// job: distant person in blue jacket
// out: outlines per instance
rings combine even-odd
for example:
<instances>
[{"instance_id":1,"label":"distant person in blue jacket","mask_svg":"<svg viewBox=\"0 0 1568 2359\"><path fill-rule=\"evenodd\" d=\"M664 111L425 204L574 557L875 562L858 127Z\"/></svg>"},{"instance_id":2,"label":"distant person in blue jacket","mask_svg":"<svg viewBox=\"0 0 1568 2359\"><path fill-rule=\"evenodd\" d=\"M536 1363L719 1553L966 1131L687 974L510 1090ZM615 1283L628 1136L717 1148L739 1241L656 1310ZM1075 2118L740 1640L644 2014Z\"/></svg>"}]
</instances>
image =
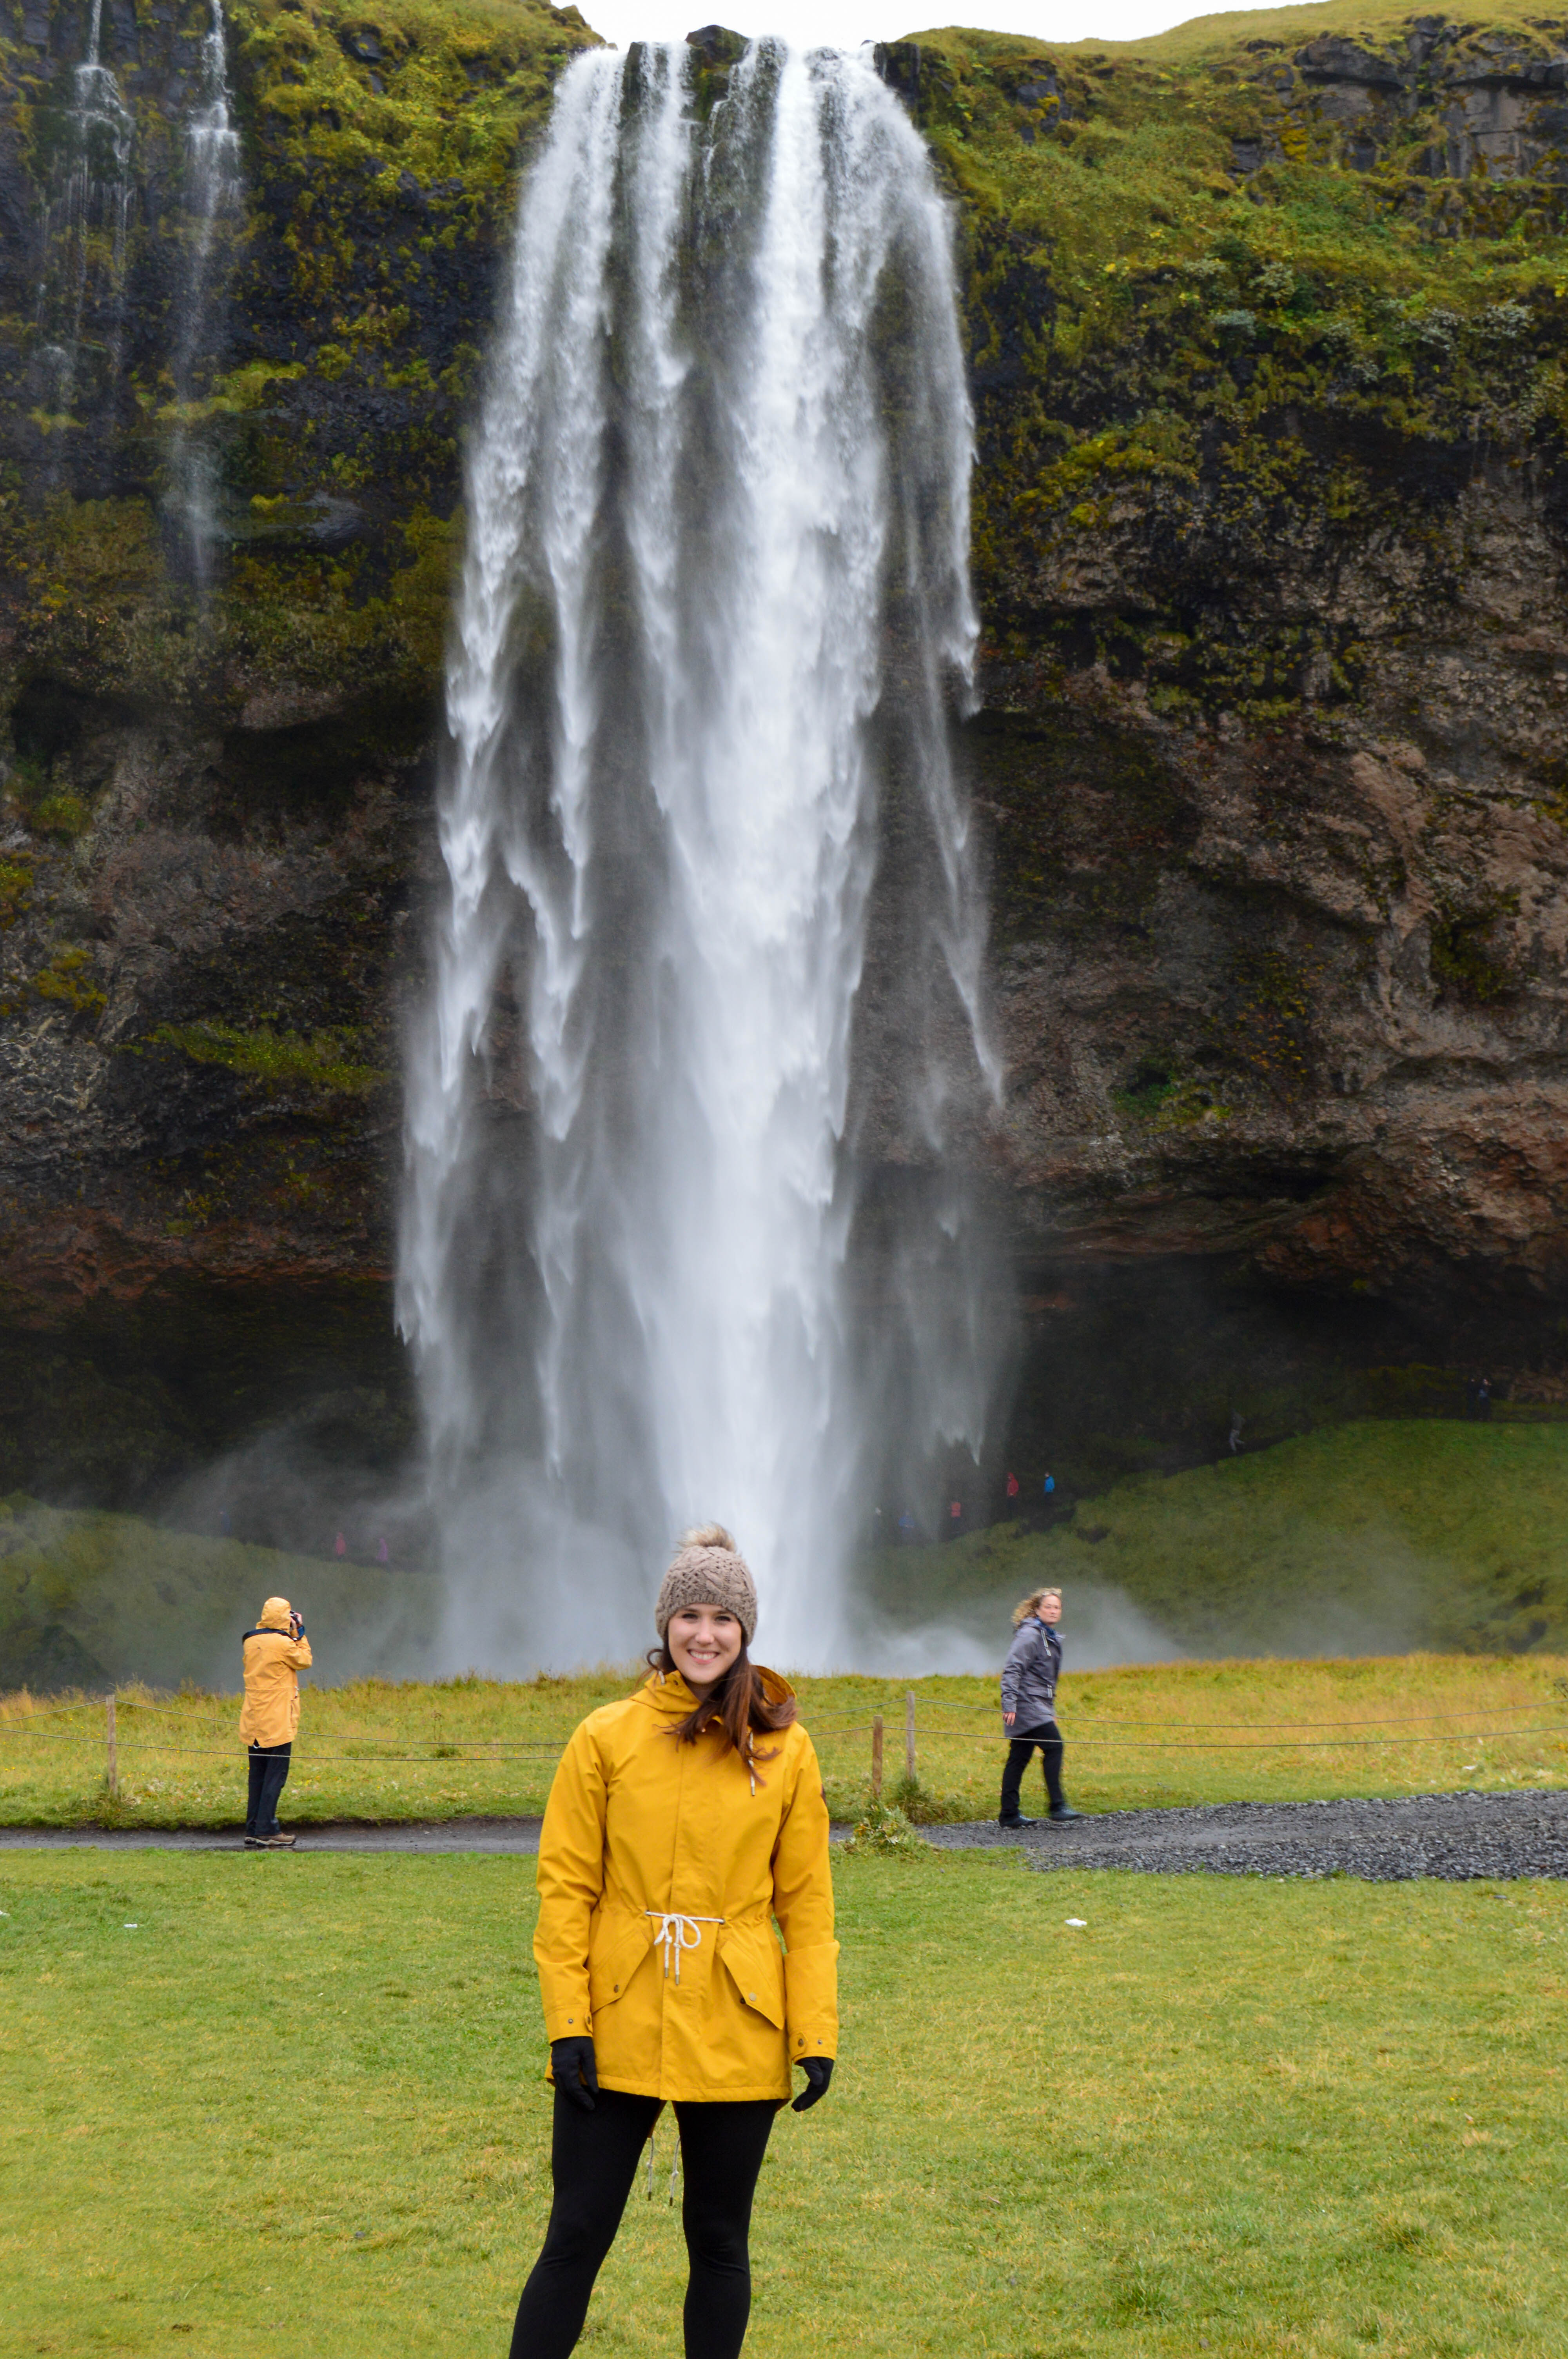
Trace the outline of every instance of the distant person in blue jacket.
<instances>
[{"instance_id":1,"label":"distant person in blue jacket","mask_svg":"<svg viewBox=\"0 0 1568 2359\"><path fill-rule=\"evenodd\" d=\"M1057 1628L1062 1614L1061 1592L1046 1587L1023 1599L1013 1614L1015 1635L1001 1673L1001 1706L1010 1748L1002 1778L999 1823L1007 1829L1036 1823L1020 1815L1021 1781L1037 1746L1041 1750L1052 1821L1075 1820L1079 1814L1065 1801L1060 1779L1065 1745L1054 1718L1054 1699L1064 1651Z\"/></svg>"}]
</instances>

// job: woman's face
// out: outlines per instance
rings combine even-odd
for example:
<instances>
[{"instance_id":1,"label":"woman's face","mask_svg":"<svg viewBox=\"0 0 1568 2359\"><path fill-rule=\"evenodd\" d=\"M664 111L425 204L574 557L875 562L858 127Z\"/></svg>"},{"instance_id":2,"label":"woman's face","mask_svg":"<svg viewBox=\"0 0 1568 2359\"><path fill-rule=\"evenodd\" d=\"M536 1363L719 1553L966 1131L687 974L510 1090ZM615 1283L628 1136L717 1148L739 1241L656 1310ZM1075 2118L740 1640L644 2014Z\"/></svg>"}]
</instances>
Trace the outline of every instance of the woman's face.
<instances>
[{"instance_id":1,"label":"woman's face","mask_svg":"<svg viewBox=\"0 0 1568 2359\"><path fill-rule=\"evenodd\" d=\"M737 1659L743 1642L743 1628L733 1614L719 1607L703 1605L680 1608L670 1617L665 1640L676 1669L701 1701Z\"/></svg>"},{"instance_id":2,"label":"woman's face","mask_svg":"<svg viewBox=\"0 0 1568 2359\"><path fill-rule=\"evenodd\" d=\"M1062 1601L1059 1595L1049 1594L1041 1599L1036 1610L1038 1618L1048 1626L1054 1626L1060 1622L1062 1614Z\"/></svg>"}]
</instances>

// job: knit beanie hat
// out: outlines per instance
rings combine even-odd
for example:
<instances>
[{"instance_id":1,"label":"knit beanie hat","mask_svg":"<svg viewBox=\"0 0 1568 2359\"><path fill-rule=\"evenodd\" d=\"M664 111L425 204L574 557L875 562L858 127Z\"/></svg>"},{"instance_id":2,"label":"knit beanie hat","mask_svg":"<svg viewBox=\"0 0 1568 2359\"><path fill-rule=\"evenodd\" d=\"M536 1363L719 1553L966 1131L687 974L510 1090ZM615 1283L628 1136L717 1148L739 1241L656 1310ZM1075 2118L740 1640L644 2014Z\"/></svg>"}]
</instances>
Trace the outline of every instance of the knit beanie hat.
<instances>
[{"instance_id":1,"label":"knit beanie hat","mask_svg":"<svg viewBox=\"0 0 1568 2359\"><path fill-rule=\"evenodd\" d=\"M755 1587L750 1569L739 1553L729 1532L717 1525L698 1527L683 1535L681 1546L663 1579L655 1606L655 1624L661 1641L665 1638L669 1621L675 1613L687 1606L719 1606L734 1614L741 1623L748 1647L754 1634L758 1611Z\"/></svg>"}]
</instances>

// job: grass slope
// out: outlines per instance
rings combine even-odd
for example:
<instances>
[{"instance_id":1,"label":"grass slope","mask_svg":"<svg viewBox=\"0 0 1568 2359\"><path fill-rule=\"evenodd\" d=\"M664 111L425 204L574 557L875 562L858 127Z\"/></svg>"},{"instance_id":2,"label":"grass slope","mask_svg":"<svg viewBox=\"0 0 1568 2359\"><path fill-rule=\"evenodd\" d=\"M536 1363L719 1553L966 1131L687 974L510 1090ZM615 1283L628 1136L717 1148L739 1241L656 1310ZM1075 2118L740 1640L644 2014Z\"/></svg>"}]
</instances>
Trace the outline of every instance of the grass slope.
<instances>
[{"instance_id":1,"label":"grass slope","mask_svg":"<svg viewBox=\"0 0 1568 2359\"><path fill-rule=\"evenodd\" d=\"M165 1529L131 1516L49 1508L18 1494L0 1503L0 1687L47 1688L149 1678L171 1688L189 1680L209 1687L238 1677L239 1639L271 1594L308 1601L310 1635L330 1653L351 1647L356 1665L369 1668L415 1651L427 1634L435 1608L434 1583L423 1576L289 1555L271 1549Z\"/></svg>"},{"instance_id":2,"label":"grass slope","mask_svg":"<svg viewBox=\"0 0 1568 2359\"><path fill-rule=\"evenodd\" d=\"M1125 1661L1179 1652L1209 1656L1376 1653L1413 1647L1492 1653L1568 1647L1568 1425L1476 1425L1418 1419L1358 1420L1177 1476L1129 1476L1044 1534L1005 1526L945 1546L886 1550L865 1566L867 1618L860 1658L876 1660L881 1630L947 1624L1000 1662L1012 1600L1046 1578L1072 1589L1076 1661ZM130 1516L50 1509L19 1497L0 1504L0 1690L128 1681L225 1688L237 1680L237 1639L269 1593L303 1602L325 1680L425 1668L438 1616L438 1584L424 1576L329 1562L164 1529Z\"/></svg>"},{"instance_id":3,"label":"grass slope","mask_svg":"<svg viewBox=\"0 0 1568 2359\"><path fill-rule=\"evenodd\" d=\"M1563 1886L1377 1886L1050 1875L954 1858L838 1864L846 2037L832 2095L808 2117L781 2114L757 2203L752 2351L777 2359L823 2353L1007 2354L1009 2359L1358 2359L1366 2352L1541 2359L1567 2350L1568 2281L1558 2198L1568 2159L1559 2026L1568 1905ZM532 1868L526 1861L79 1857L0 1861L0 2041L9 2100L0 2118L7 2200L0 2224L0 2306L8 2350L70 2354L95 2348L265 2359L286 2348L346 2359L475 2359L500 2350L547 2209L547 2107L534 1968ZM590 2313L585 2348L652 2359L678 2353L682 2249L661 2166L652 2205L638 2188Z\"/></svg>"},{"instance_id":4,"label":"grass slope","mask_svg":"<svg viewBox=\"0 0 1568 2359\"><path fill-rule=\"evenodd\" d=\"M1152 1634L1196 1655L1375 1653L1413 1647L1484 1652L1568 1648L1568 1428L1553 1424L1494 1426L1419 1420L1361 1420L1172 1476L1133 1475L1078 1507L1072 1518L1043 1534L1006 1527L938 1548L886 1551L874 1565L874 1594L887 1617L910 1624L944 1613L968 1619L1049 1580L1065 1586L1108 1647L1115 1645L1118 1600L1134 1608L1133 1642L1118 1652L1142 1651Z\"/></svg>"}]
</instances>

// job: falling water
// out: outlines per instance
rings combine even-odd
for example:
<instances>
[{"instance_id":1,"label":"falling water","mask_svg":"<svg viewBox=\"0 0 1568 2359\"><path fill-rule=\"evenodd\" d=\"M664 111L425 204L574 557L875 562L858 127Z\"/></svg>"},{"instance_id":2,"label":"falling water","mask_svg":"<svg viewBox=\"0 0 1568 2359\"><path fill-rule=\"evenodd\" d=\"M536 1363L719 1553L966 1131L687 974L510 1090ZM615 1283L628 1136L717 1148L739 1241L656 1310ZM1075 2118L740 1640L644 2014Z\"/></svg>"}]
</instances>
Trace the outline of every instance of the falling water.
<instances>
[{"instance_id":1,"label":"falling water","mask_svg":"<svg viewBox=\"0 0 1568 2359\"><path fill-rule=\"evenodd\" d=\"M49 209L46 231L46 280L40 291L40 321L55 338L41 347L47 379L47 408L62 416L70 412L77 397L90 282L96 273L103 282L99 302L107 310L108 335L99 390L113 392L119 369L125 255L132 190L130 166L135 125L113 71L100 61L103 0L92 0L86 58L73 70L72 102L68 116L64 193Z\"/></svg>"},{"instance_id":2,"label":"falling water","mask_svg":"<svg viewBox=\"0 0 1568 2359\"><path fill-rule=\"evenodd\" d=\"M240 210L243 188L239 136L233 121L227 63L226 28L222 0L211 0L211 21L201 46L198 97L187 124L186 213L189 225L185 282L181 295L173 369L177 419L169 471L175 502L199 583L207 579L214 534L215 459L210 446L201 440L187 410L202 390L203 363L210 374L217 320L220 235Z\"/></svg>"},{"instance_id":3,"label":"falling water","mask_svg":"<svg viewBox=\"0 0 1568 2359\"><path fill-rule=\"evenodd\" d=\"M420 1368L452 1618L447 1651L511 1665L624 1656L638 1640L672 1533L696 1516L730 1521L760 1574L771 1655L803 1665L845 1658L845 1566L887 1458L891 1411L908 1455L978 1434L986 1383L969 1305L928 1301L867 1322L847 1275L859 1195L852 1131L867 1125L860 989L881 843L897 837L899 911L881 992L905 1158L938 1171L955 1064L989 1074L978 1006L982 929L963 808L949 766L944 696L966 682L976 633L966 577L971 427L958 335L949 223L918 136L867 62L762 42L747 50L706 125L696 119L684 46L585 54L562 79L546 147L522 195L511 285L469 473L469 542L447 684L451 751L439 819L449 883L427 1005L411 1045L399 1312ZM909 1190L866 1294L964 1281L961 1206L943 1185ZM926 1387L897 1365L941 1339L945 1364Z\"/></svg>"}]
</instances>

